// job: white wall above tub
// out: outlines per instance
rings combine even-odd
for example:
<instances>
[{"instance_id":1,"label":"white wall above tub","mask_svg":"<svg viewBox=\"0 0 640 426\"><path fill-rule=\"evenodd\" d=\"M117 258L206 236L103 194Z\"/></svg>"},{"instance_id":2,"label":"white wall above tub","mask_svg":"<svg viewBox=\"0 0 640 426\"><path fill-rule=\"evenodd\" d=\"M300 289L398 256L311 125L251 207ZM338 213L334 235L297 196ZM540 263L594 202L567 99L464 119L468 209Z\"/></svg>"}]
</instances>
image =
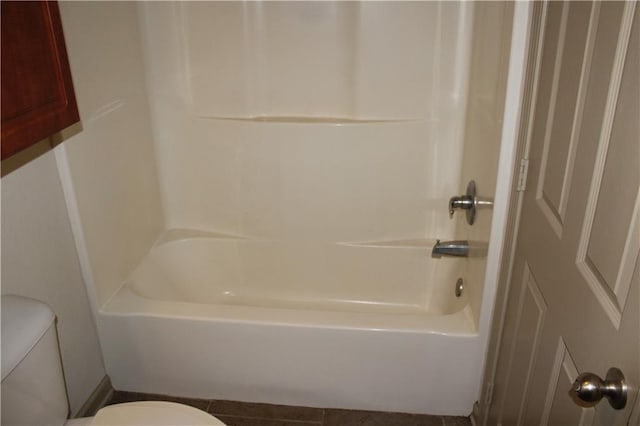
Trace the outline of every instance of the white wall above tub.
<instances>
[{"instance_id":1,"label":"white wall above tub","mask_svg":"<svg viewBox=\"0 0 640 426\"><path fill-rule=\"evenodd\" d=\"M446 238L454 233L446 213L446 199L459 185L470 48L470 5L461 3L359 2L190 2L174 3L148 2L139 4L154 131L167 228L199 228L246 236L370 241L391 238ZM256 118L279 119L265 123Z\"/></svg>"}]
</instances>

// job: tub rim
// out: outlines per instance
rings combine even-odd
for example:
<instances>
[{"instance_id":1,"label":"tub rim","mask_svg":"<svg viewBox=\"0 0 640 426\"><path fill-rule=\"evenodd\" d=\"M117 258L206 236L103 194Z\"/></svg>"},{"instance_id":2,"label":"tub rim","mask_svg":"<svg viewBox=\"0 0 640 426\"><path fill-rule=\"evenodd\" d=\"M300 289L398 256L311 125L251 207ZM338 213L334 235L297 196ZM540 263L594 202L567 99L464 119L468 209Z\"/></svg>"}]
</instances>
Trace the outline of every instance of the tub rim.
<instances>
[{"instance_id":1,"label":"tub rim","mask_svg":"<svg viewBox=\"0 0 640 426\"><path fill-rule=\"evenodd\" d=\"M173 318L181 320L209 321L258 325L276 325L280 326L391 332L403 332L456 337L478 337L478 331L469 302L461 310L446 315L353 312L322 310L306 310L291 308L212 304L152 299L140 295L131 289L126 282L114 295L99 311L100 315L163 318Z\"/></svg>"}]
</instances>

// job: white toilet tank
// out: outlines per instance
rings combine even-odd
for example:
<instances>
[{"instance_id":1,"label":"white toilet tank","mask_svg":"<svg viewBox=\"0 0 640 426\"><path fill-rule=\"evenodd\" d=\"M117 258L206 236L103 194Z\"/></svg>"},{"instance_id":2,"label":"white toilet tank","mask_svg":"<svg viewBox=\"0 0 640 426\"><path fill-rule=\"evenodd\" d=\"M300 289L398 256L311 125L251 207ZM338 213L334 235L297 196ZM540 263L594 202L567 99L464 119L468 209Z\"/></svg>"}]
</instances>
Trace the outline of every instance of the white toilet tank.
<instances>
[{"instance_id":1,"label":"white toilet tank","mask_svg":"<svg viewBox=\"0 0 640 426\"><path fill-rule=\"evenodd\" d=\"M19 296L3 295L1 302L1 365L2 371L1 394L1 425L64 425L68 412L68 403L58 346L54 313L45 303Z\"/></svg>"}]
</instances>

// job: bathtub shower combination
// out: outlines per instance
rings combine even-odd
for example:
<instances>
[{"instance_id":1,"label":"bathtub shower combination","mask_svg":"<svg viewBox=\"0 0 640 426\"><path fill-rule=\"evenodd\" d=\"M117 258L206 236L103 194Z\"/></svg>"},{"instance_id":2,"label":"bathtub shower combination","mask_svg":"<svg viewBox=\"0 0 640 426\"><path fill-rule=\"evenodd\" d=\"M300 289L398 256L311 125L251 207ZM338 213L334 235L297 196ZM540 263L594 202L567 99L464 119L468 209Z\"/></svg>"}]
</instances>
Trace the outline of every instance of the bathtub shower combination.
<instances>
[{"instance_id":1,"label":"bathtub shower combination","mask_svg":"<svg viewBox=\"0 0 640 426\"><path fill-rule=\"evenodd\" d=\"M176 230L162 238L102 312L103 333L110 345L104 346L107 362L117 366L117 375L110 372L115 387L167 394L331 407L354 407L398 411L417 411L464 414L475 396L467 382L474 374L477 336L473 316L465 297L455 297L456 270L462 270L457 261L443 269L428 259L431 247L358 245L261 240ZM463 407L458 398L467 400Z\"/></svg>"},{"instance_id":2,"label":"bathtub shower combination","mask_svg":"<svg viewBox=\"0 0 640 426\"><path fill-rule=\"evenodd\" d=\"M312 406L456 415L468 415L479 391L486 336L479 333L480 317L492 308L482 306L486 258L432 258L431 251L436 239L488 241L492 211L480 211L472 228L459 213L450 219L448 201L475 178L481 195L494 197L512 6L498 3L370 2L144 2L134 6L141 40L157 174L158 206L164 224L154 241L120 279L97 266L95 247L110 243L92 238L91 221L82 220L94 307L107 371L116 389L186 396ZM66 150L72 177L79 166L71 145Z\"/></svg>"}]
</instances>

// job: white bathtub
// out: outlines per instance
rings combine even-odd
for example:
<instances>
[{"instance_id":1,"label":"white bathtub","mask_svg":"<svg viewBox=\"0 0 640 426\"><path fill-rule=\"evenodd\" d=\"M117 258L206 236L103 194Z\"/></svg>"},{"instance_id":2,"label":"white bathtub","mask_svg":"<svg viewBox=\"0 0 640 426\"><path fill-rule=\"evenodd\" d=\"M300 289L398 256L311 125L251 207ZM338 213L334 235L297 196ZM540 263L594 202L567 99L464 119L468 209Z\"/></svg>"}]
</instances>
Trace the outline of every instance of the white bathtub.
<instances>
[{"instance_id":1,"label":"white bathtub","mask_svg":"<svg viewBox=\"0 0 640 426\"><path fill-rule=\"evenodd\" d=\"M463 270L458 260L429 258L431 241L402 241L368 244L289 242L247 239L201 232L170 231L160 240L121 288L100 311L98 320L108 372L116 389L197 397L311 406L457 415L469 415L476 396L476 387L468 385L480 358L477 331L465 297L454 297L455 271Z\"/></svg>"}]
</instances>

